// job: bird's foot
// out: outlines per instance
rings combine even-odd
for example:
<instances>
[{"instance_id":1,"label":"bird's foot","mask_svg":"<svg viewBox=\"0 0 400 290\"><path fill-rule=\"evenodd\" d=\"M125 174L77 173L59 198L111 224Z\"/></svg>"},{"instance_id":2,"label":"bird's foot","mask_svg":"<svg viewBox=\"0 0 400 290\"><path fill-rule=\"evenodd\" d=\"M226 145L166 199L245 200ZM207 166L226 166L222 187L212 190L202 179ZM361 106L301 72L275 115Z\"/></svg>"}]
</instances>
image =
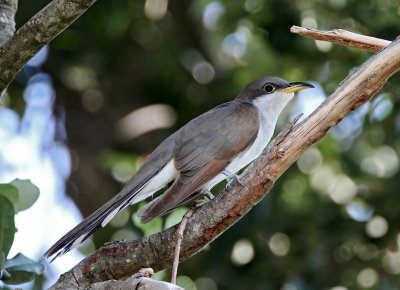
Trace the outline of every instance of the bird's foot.
<instances>
[{"instance_id":1,"label":"bird's foot","mask_svg":"<svg viewBox=\"0 0 400 290\"><path fill-rule=\"evenodd\" d=\"M203 197L195 200L195 207L199 207L211 200L215 198L215 197L211 192L211 191L207 189L203 189L201 193L202 193Z\"/></svg>"},{"instance_id":2,"label":"bird's foot","mask_svg":"<svg viewBox=\"0 0 400 290\"><path fill-rule=\"evenodd\" d=\"M203 188L202 193L208 197L208 199L209 199L211 200L215 198L215 197L210 190L206 189L204 189Z\"/></svg>"},{"instance_id":3,"label":"bird's foot","mask_svg":"<svg viewBox=\"0 0 400 290\"><path fill-rule=\"evenodd\" d=\"M239 176L234 173L231 172L225 169L221 172L227 177L227 183L226 187L229 191L231 189L232 185L233 182L235 181L240 184L240 185L244 187L243 183L240 180Z\"/></svg>"}]
</instances>

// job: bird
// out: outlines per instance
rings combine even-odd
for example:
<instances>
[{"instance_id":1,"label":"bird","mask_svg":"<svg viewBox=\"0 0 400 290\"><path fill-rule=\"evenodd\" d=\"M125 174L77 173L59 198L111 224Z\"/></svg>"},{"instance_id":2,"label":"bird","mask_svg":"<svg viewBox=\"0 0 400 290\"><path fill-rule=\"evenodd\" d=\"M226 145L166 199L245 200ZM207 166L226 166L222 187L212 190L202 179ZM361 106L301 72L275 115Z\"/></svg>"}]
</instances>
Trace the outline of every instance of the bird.
<instances>
[{"instance_id":1,"label":"bird","mask_svg":"<svg viewBox=\"0 0 400 290\"><path fill-rule=\"evenodd\" d=\"M94 212L66 234L45 252L44 256L53 260L63 255L83 242L99 229L103 227L119 212L128 206L136 204L152 196L162 188L168 187L164 192L140 209L137 213L142 223L146 223L196 199L205 194L212 196L210 190L217 184L224 180L240 180L236 173L246 166L259 156L268 144L274 132L278 117L297 91L314 87L308 82L290 82L277 77L264 77L247 84L234 100L221 104L190 121L162 142L149 156L133 177L127 183L118 194Z\"/></svg>"}]
</instances>

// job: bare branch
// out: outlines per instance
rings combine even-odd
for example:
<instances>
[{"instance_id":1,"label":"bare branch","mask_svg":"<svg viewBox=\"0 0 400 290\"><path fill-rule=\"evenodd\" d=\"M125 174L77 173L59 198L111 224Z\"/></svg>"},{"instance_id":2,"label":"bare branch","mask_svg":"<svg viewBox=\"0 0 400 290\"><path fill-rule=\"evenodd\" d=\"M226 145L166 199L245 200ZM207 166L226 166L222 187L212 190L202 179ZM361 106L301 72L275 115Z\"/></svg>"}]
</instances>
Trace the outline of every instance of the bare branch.
<instances>
[{"instance_id":1,"label":"bare branch","mask_svg":"<svg viewBox=\"0 0 400 290\"><path fill-rule=\"evenodd\" d=\"M298 125L278 136L275 140L260 157L247 168L241 177L241 181L245 186L237 185L228 191L224 190L221 194L195 211L188 221L181 249L181 261L189 258L215 239L236 222L265 196L279 177L290 165L296 161L305 150L325 136L330 128L334 126L347 114L369 100L385 83L390 76L400 69L400 38L385 49L373 56L342 82L335 92L308 117ZM69 287L82 289L95 282L107 280L111 278L116 279L131 275L141 267L151 267L156 271L168 267L172 262L174 256L175 240L178 225L161 232L138 240L110 243L100 249L82 261L68 272L62 275L59 280L51 289L65 289ZM72 276L76 276L78 286Z\"/></svg>"},{"instance_id":2,"label":"bare branch","mask_svg":"<svg viewBox=\"0 0 400 290\"><path fill-rule=\"evenodd\" d=\"M42 47L48 43L63 31L89 8L97 0L53 0L19 29L0 49L0 95L7 87L10 82L14 79L16 75L30 58L36 54ZM8 2L11 0L3 0L2 1Z\"/></svg>"},{"instance_id":3,"label":"bare branch","mask_svg":"<svg viewBox=\"0 0 400 290\"><path fill-rule=\"evenodd\" d=\"M340 29L336 29L328 31L323 31L296 26L292 26L290 30L293 33L312 38L312 39L331 42L342 45L369 51L374 52L378 52L382 49L392 43L389 41L373 37L363 35L355 33Z\"/></svg>"}]
</instances>

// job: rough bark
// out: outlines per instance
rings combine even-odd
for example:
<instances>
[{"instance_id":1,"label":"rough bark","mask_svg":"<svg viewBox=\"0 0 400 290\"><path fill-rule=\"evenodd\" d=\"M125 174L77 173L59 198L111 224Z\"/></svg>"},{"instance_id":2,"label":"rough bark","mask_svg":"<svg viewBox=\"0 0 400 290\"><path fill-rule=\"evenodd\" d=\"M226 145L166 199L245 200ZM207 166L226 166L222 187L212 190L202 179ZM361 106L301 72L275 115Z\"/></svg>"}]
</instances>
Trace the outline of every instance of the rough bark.
<instances>
[{"instance_id":1,"label":"rough bark","mask_svg":"<svg viewBox=\"0 0 400 290\"><path fill-rule=\"evenodd\" d=\"M17 8L18 0L0 0L0 46L1 46L14 34L15 30L15 22L14 17L17 10Z\"/></svg>"},{"instance_id":2,"label":"rough bark","mask_svg":"<svg viewBox=\"0 0 400 290\"><path fill-rule=\"evenodd\" d=\"M166 282L154 280L150 278L154 271L150 268L143 268L137 273L125 280L110 280L102 282L95 283L89 286L88 290L108 290L112 289L117 290L130 290L134 289L141 290L184 290L184 289L174 284Z\"/></svg>"},{"instance_id":3,"label":"rough bark","mask_svg":"<svg viewBox=\"0 0 400 290\"><path fill-rule=\"evenodd\" d=\"M0 48L5 42L11 38L15 31L15 22L14 18L17 11L18 1L19 0L0 0ZM4 94L4 91L0 89L0 104ZM1 49L0 52L1 54ZM1 67L0 70L1 72Z\"/></svg>"},{"instance_id":4,"label":"rough bark","mask_svg":"<svg viewBox=\"0 0 400 290\"><path fill-rule=\"evenodd\" d=\"M368 36L358 34L348 31L341 29L336 29L328 31L323 31L295 26L292 26L290 30L293 33L312 38L316 40L326 41L331 42L338 44L369 51L374 52L378 52L382 49L387 46L391 43L390 41Z\"/></svg>"},{"instance_id":5,"label":"rough bark","mask_svg":"<svg viewBox=\"0 0 400 290\"><path fill-rule=\"evenodd\" d=\"M15 77L28 60L38 52L43 46L47 44L59 34L63 31L90 7L97 0L54 0L35 15L27 22L9 39L0 48L0 96L8 85ZM11 0L1 0L2 2L9 3L14 2Z\"/></svg>"},{"instance_id":6,"label":"rough bark","mask_svg":"<svg viewBox=\"0 0 400 290\"><path fill-rule=\"evenodd\" d=\"M181 248L181 260L185 260L196 253L219 236L243 216L267 194L275 182L291 164L295 162L306 149L323 138L331 127L335 126L345 115L354 110L367 101L380 90L390 76L400 69L400 38L373 56L342 82L333 94L308 117L298 125L280 134L276 140L267 148L263 154L246 169L241 177L241 181L244 186L237 184L229 190L225 190L214 199L196 210L188 221ZM142 267L150 267L157 271L170 266L173 260L176 236L178 225L161 232L138 240L109 243L82 261L72 269L61 276L58 282L50 289L64 289L69 287L83 289L96 282L120 278L131 275Z\"/></svg>"}]
</instances>

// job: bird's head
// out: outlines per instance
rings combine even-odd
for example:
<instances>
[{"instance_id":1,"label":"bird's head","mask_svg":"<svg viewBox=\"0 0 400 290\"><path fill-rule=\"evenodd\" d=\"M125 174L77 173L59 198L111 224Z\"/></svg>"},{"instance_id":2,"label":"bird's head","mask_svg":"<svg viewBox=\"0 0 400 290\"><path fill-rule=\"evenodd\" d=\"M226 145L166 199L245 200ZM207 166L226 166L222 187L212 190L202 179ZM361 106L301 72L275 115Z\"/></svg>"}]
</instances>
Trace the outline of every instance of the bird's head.
<instances>
[{"instance_id":1,"label":"bird's head","mask_svg":"<svg viewBox=\"0 0 400 290\"><path fill-rule=\"evenodd\" d=\"M279 101L280 98L287 100L291 99L293 97L294 93L308 88L314 88L314 86L308 83L304 82L292 82L290 83L283 79L275 77L264 77L264 78L248 83L239 95L238 94L237 100L246 101L252 101L261 98L268 100L275 101Z\"/></svg>"}]
</instances>

